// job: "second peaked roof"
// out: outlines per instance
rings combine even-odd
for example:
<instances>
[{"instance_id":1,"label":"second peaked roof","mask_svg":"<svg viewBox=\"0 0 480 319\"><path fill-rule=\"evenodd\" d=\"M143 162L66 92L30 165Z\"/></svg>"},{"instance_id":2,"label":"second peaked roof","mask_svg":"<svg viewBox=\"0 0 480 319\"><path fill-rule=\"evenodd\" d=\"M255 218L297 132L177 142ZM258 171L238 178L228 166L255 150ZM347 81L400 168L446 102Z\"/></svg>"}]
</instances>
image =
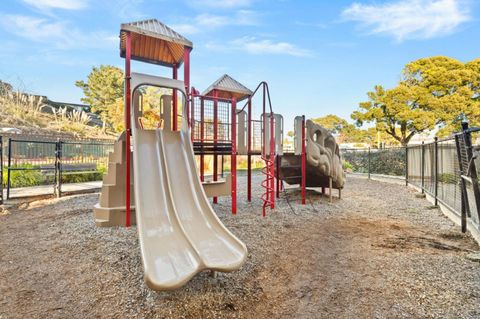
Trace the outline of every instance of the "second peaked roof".
<instances>
[{"instance_id":1,"label":"second peaked roof","mask_svg":"<svg viewBox=\"0 0 480 319\"><path fill-rule=\"evenodd\" d=\"M217 91L219 97L229 99L234 98L238 101L242 100L251 96L253 92L242 84L228 75L224 74L206 89L202 94L208 96L208 95L213 96L215 91Z\"/></svg>"},{"instance_id":2,"label":"second peaked roof","mask_svg":"<svg viewBox=\"0 0 480 319\"><path fill-rule=\"evenodd\" d=\"M121 57L125 57L126 43L126 33L130 31L132 44L131 51L131 55L132 59L154 64L158 64L166 66L171 66L175 65L180 66L183 61L184 51L184 47L193 48L193 43L172 29L156 19L150 19L141 21L122 24L120 34L120 53Z\"/></svg>"}]
</instances>

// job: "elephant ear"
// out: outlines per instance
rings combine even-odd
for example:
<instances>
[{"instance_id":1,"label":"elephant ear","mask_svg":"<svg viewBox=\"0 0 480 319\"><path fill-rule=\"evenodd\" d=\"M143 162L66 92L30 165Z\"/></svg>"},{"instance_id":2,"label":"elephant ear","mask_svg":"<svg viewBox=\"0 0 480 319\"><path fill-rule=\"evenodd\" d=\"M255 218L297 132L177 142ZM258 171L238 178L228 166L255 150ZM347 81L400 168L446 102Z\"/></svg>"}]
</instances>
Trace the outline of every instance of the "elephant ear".
<instances>
[{"instance_id":1,"label":"elephant ear","mask_svg":"<svg viewBox=\"0 0 480 319\"><path fill-rule=\"evenodd\" d=\"M320 165L320 160L321 154L320 149L316 143L313 140L309 139L307 141L307 161L312 165L316 167Z\"/></svg>"},{"instance_id":2,"label":"elephant ear","mask_svg":"<svg viewBox=\"0 0 480 319\"><path fill-rule=\"evenodd\" d=\"M309 164L318 168L322 174L332 177L335 183L341 187L344 185L345 177L341 160L339 147L330 131L308 119L306 124L307 130L307 160Z\"/></svg>"}]
</instances>

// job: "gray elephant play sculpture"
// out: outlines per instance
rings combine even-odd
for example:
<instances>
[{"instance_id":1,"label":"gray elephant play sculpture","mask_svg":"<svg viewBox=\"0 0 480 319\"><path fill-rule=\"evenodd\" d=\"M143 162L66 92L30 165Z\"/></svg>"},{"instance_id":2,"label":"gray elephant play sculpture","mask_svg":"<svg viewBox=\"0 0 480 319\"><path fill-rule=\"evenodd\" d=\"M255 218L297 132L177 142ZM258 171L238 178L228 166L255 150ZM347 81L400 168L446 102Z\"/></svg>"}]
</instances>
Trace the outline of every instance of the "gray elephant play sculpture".
<instances>
[{"instance_id":1,"label":"gray elephant play sculpture","mask_svg":"<svg viewBox=\"0 0 480 319\"><path fill-rule=\"evenodd\" d=\"M345 182L345 175L343 170L339 147L331 133L326 129L310 120L306 120L306 187L331 187L337 189L342 189ZM285 153L279 157L279 178L287 183L292 185L301 183L301 143L296 143L296 149L294 153ZM295 137L297 141L301 141L301 130L297 129L295 133Z\"/></svg>"},{"instance_id":2,"label":"gray elephant play sculpture","mask_svg":"<svg viewBox=\"0 0 480 319\"><path fill-rule=\"evenodd\" d=\"M307 167L312 166L317 168L321 176L331 177L333 182L334 188L343 188L345 177L341 160L339 147L331 133L326 129L310 120L306 120L307 142L306 151L307 159ZM308 177L307 180L307 187L308 183Z\"/></svg>"}]
</instances>

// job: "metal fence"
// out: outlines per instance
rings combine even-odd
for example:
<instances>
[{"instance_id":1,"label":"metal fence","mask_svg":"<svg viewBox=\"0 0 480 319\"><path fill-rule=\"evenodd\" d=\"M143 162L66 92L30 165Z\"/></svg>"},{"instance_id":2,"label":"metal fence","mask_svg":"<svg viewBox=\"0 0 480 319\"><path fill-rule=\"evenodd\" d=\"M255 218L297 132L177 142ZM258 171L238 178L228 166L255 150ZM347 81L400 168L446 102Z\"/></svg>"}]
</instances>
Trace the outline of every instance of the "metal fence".
<instances>
[{"instance_id":1,"label":"metal fence","mask_svg":"<svg viewBox=\"0 0 480 319\"><path fill-rule=\"evenodd\" d=\"M348 171L356 173L363 173L369 175L374 174L394 176L401 176L405 177L406 168L406 150L402 147L397 147L393 148L388 148L380 149L370 148L348 149L342 149L342 158L344 162L344 168Z\"/></svg>"},{"instance_id":2,"label":"metal fence","mask_svg":"<svg viewBox=\"0 0 480 319\"><path fill-rule=\"evenodd\" d=\"M374 175L383 175L399 177L404 179L407 185L412 185L416 187L423 193L430 195L433 199L435 205L441 204L459 217L462 218L462 210L466 210L469 218L476 228L480 229L479 211L476 206L476 200L472 184L467 183L466 188L467 200L462 200L462 180L457 151L456 138L436 139L432 142L405 147L378 149L342 149L342 156L345 170L355 173L362 173L370 177ZM480 165L480 156L473 159L478 172ZM480 153L480 145L472 147Z\"/></svg>"},{"instance_id":3,"label":"metal fence","mask_svg":"<svg viewBox=\"0 0 480 319\"><path fill-rule=\"evenodd\" d=\"M113 143L94 141L78 141L48 140L17 138L10 137L6 139L0 137L2 182L0 186L6 190L6 198L51 194L61 196L62 192L67 192L73 187L66 187L64 191L61 186L101 180L108 164L108 154L113 151ZM3 201L4 191L0 190L0 200Z\"/></svg>"}]
</instances>

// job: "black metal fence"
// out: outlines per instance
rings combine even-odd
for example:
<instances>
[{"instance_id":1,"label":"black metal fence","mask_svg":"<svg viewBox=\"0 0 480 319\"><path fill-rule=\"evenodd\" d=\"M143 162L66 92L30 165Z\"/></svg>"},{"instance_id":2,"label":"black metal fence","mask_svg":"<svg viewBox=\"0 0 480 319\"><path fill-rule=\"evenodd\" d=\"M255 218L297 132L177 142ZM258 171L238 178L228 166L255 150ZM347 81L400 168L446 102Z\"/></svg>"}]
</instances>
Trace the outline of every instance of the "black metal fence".
<instances>
[{"instance_id":1,"label":"black metal fence","mask_svg":"<svg viewBox=\"0 0 480 319\"><path fill-rule=\"evenodd\" d=\"M393 148L386 148L382 149L370 148L348 149L342 149L342 156L344 167L348 172L361 173L369 175L373 174L405 177L407 168L406 155L406 150L402 147L395 147Z\"/></svg>"},{"instance_id":2,"label":"black metal fence","mask_svg":"<svg viewBox=\"0 0 480 319\"><path fill-rule=\"evenodd\" d=\"M436 138L433 142L405 147L378 149L342 149L342 158L345 170L354 173L363 173L369 178L373 175L384 175L404 178L406 185L414 185L423 193L430 195L433 199L435 205L441 204L461 218L465 210L470 220L480 231L480 212L476 204L476 198L474 192L474 186L471 182L465 184L467 199L462 199L462 188L463 182L456 142L462 135L460 134L455 137L440 140ZM480 156L472 158L476 166L478 172L480 165ZM480 152L480 145L471 147L475 151ZM464 166L470 163L463 163Z\"/></svg>"},{"instance_id":3,"label":"black metal fence","mask_svg":"<svg viewBox=\"0 0 480 319\"><path fill-rule=\"evenodd\" d=\"M113 143L94 141L74 141L30 139L23 139L12 138L4 139L0 138L2 182L0 186L6 188L6 199L36 195L53 194L60 197L63 192L70 192L71 186L63 190L61 186L100 180L107 168L108 162L108 154L113 151ZM0 193L3 202L3 189Z\"/></svg>"}]
</instances>

